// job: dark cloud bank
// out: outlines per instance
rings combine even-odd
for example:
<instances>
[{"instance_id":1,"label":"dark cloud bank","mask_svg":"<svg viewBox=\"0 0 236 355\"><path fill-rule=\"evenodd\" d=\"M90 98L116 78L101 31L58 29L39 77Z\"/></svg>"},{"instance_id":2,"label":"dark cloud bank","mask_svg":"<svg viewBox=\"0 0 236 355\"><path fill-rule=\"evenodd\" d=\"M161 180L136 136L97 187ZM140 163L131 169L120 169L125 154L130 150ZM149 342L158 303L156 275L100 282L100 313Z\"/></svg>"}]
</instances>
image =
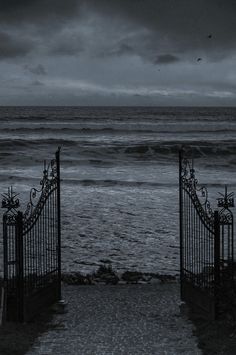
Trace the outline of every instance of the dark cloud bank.
<instances>
[{"instance_id":1,"label":"dark cloud bank","mask_svg":"<svg viewBox=\"0 0 236 355\"><path fill-rule=\"evenodd\" d=\"M0 17L1 23L8 27L20 27L28 31L27 25L34 25L34 33L38 31L41 35L45 26L48 33L52 33L65 26L72 21L79 21L84 16L89 18L90 14L104 18L119 19L121 23L128 23L141 28L145 28L148 32L147 47L154 52L159 52L153 60L162 64L174 62L176 53L180 56L186 52L203 50L210 59L214 60L214 56L218 59L230 53L235 50L236 23L235 19L236 11L236 1L229 0L225 1L219 0L182 0L178 1L170 0L161 1L155 0L117 0L113 1L101 0L78 1L74 0L3 0L0 4ZM69 41L54 46L56 52L61 53L75 54L81 48L72 41L71 46ZM135 48L129 41L129 37L127 32L127 39L123 39L113 50L113 54L120 55L124 52L134 52ZM14 45L9 38L9 55L20 54L20 48L12 49ZM30 48L22 46L22 55L27 53ZM145 46L141 35L139 46ZM37 44L32 42L32 48Z\"/></svg>"},{"instance_id":2,"label":"dark cloud bank","mask_svg":"<svg viewBox=\"0 0 236 355\"><path fill-rule=\"evenodd\" d=\"M27 40L23 40L13 36L5 32L0 32L0 60L2 57L2 59L6 58L8 59L13 57L13 58L17 57L24 56L30 52L32 47L32 43L31 42Z\"/></svg>"},{"instance_id":3,"label":"dark cloud bank","mask_svg":"<svg viewBox=\"0 0 236 355\"><path fill-rule=\"evenodd\" d=\"M236 83L230 79L228 83L223 83L221 74L235 54L236 20L236 1L232 0L158 0L40 0L0 0L0 62L5 63L14 63L22 68L24 75L33 75L45 78L51 75L60 77L62 71L60 66L63 60L68 60L66 67L69 77L79 79L79 73L85 81L85 72L90 76L94 73L94 80L99 76L93 68L99 63L98 71L106 67L102 81L95 84L110 85L112 70L123 72L125 66L134 58L139 58L142 64L137 64L139 72L142 65L144 70L157 70L161 71L164 67L169 69L165 76L159 78L157 83L162 90L166 84L176 89L176 79L179 67L183 71L183 65L194 65L197 69L201 65L204 77L204 65L211 63L222 63L218 73L219 77L208 79L208 85L216 91L223 90L227 87L231 87L230 95L234 93ZM192 92L196 89L194 85L195 77L198 88L199 72L193 73L191 81L189 78L190 74L187 68L183 76L184 89L188 88L190 80ZM134 82L138 82L137 74L130 74L130 77L124 77L124 86ZM145 87L144 75L140 74L139 82ZM48 63L54 62L53 70L48 69ZM137 92L135 96L141 95ZM70 60L74 60L72 65Z\"/></svg>"}]
</instances>

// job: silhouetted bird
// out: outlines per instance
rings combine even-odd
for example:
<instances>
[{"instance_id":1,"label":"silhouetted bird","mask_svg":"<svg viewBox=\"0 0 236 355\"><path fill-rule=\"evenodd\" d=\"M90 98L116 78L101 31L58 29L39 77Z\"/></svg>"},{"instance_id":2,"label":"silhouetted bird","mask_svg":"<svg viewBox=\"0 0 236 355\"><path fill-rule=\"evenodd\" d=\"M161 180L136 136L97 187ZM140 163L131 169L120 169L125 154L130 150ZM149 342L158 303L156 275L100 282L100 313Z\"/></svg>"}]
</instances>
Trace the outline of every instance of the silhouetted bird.
<instances>
[{"instance_id":1,"label":"silhouetted bird","mask_svg":"<svg viewBox=\"0 0 236 355\"><path fill-rule=\"evenodd\" d=\"M197 60L198 62L202 60L203 59L199 57Z\"/></svg>"},{"instance_id":2,"label":"silhouetted bird","mask_svg":"<svg viewBox=\"0 0 236 355\"><path fill-rule=\"evenodd\" d=\"M208 37L209 39L212 38L212 34L209 34Z\"/></svg>"}]
</instances>

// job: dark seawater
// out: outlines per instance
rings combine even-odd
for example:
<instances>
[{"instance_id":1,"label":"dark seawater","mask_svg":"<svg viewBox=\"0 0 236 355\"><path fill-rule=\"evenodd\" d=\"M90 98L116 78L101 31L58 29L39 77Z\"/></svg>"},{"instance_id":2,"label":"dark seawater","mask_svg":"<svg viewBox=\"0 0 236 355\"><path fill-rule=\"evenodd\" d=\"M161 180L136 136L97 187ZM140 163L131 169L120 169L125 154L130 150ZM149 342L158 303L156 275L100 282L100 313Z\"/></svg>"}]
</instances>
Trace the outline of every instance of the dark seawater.
<instances>
[{"instance_id":1,"label":"dark seawater","mask_svg":"<svg viewBox=\"0 0 236 355\"><path fill-rule=\"evenodd\" d=\"M199 181L208 185L210 200L214 206L218 191L223 191L223 186L226 182L231 190L236 190L236 108L166 108L144 107L1 107L0 112L0 193L4 193L10 184L19 192L23 210L29 197L30 188L38 186L42 174L43 160L52 158L57 146L62 146L62 244L63 270L89 272L95 270L103 259L110 260L114 268L121 270L127 269L176 274L179 268L178 239L178 151L182 144L191 145L196 158L195 165Z\"/></svg>"}]
</instances>

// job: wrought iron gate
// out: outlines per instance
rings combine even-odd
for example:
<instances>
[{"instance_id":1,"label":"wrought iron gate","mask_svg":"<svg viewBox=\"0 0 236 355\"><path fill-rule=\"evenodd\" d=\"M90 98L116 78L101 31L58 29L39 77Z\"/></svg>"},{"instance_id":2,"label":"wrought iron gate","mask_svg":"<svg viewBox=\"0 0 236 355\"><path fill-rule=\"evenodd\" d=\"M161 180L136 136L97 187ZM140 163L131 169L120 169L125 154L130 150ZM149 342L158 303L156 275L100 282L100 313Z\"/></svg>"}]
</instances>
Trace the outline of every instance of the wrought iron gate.
<instances>
[{"instance_id":1,"label":"wrought iron gate","mask_svg":"<svg viewBox=\"0 0 236 355\"><path fill-rule=\"evenodd\" d=\"M61 298L61 229L60 206L60 147L55 154L55 159L51 160L48 165L44 162L43 178L40 182L41 187L39 190L32 188L30 194L30 200L24 213L18 210L20 206L19 199L10 187L7 194L3 194L2 207L7 209L3 216L3 234L4 256L4 284L6 299L6 320L26 321L30 319L43 307Z\"/></svg>"},{"instance_id":2,"label":"wrought iron gate","mask_svg":"<svg viewBox=\"0 0 236 355\"><path fill-rule=\"evenodd\" d=\"M205 186L199 187L192 161L189 161L184 155L183 149L179 155L179 192L180 214L180 254L181 288L181 298L188 303L194 308L202 309L207 315L214 319L231 306L232 300L232 291L235 298L234 285L234 246L233 217L230 207L234 206L233 194L228 194L226 187L225 194L218 198L218 209L213 211L208 200L208 192Z\"/></svg>"}]
</instances>

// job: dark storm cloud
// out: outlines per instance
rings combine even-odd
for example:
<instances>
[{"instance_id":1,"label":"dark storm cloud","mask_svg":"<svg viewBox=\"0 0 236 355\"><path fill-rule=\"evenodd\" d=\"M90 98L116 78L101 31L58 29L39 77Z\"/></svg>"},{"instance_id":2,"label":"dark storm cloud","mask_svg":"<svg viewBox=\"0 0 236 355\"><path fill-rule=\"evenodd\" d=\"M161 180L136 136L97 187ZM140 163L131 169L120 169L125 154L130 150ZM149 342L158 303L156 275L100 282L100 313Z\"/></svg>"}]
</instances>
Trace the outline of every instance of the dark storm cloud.
<instances>
[{"instance_id":1,"label":"dark storm cloud","mask_svg":"<svg viewBox=\"0 0 236 355\"><path fill-rule=\"evenodd\" d=\"M159 55L155 60L155 64L169 64L174 63L179 61L179 58L176 56L169 54L165 54L163 55Z\"/></svg>"},{"instance_id":2,"label":"dark storm cloud","mask_svg":"<svg viewBox=\"0 0 236 355\"><path fill-rule=\"evenodd\" d=\"M235 49L236 23L235 19L236 9L236 0L181 0L177 1L171 0L160 1L156 0L138 0L134 1L118 0L112 2L107 0L92 0L87 4L103 16L119 17L128 22L132 22L139 26L149 29L152 39L153 50L158 50L158 45L160 44L172 51L183 52L204 50L207 55L217 57L217 51L223 49L225 53L230 52Z\"/></svg>"},{"instance_id":3,"label":"dark storm cloud","mask_svg":"<svg viewBox=\"0 0 236 355\"><path fill-rule=\"evenodd\" d=\"M34 86L44 86L44 85L41 81L37 80L34 80L31 85Z\"/></svg>"},{"instance_id":4,"label":"dark storm cloud","mask_svg":"<svg viewBox=\"0 0 236 355\"><path fill-rule=\"evenodd\" d=\"M0 32L0 59L4 59L15 58L21 56L23 56L30 52L32 44L28 41L24 41L21 39L12 37L7 33L4 32Z\"/></svg>"},{"instance_id":5,"label":"dark storm cloud","mask_svg":"<svg viewBox=\"0 0 236 355\"><path fill-rule=\"evenodd\" d=\"M11 103L12 89L17 103L50 104L50 97L54 97L54 103L87 104L151 104L166 103L170 104L179 103L205 103L205 97L209 97L212 103L219 104L218 98L228 103L235 99L235 65L236 47L235 43L236 31L236 0L20 0L0 0L0 44L1 76L8 84L8 88L3 85L0 93L5 99L5 103Z\"/></svg>"},{"instance_id":6,"label":"dark storm cloud","mask_svg":"<svg viewBox=\"0 0 236 355\"><path fill-rule=\"evenodd\" d=\"M44 22L59 19L57 20L62 20L76 15L80 1L76 0L16 0L0 0L0 18L2 22L12 23L17 22L25 22L33 23L38 20ZM53 27L55 23L52 22L51 25Z\"/></svg>"},{"instance_id":7,"label":"dark storm cloud","mask_svg":"<svg viewBox=\"0 0 236 355\"><path fill-rule=\"evenodd\" d=\"M107 47L109 48L100 48L100 49L96 51L95 56L102 58L111 57L119 57L129 55L127 56L132 55L136 53L136 50L131 45L124 43L119 43L119 42Z\"/></svg>"},{"instance_id":8,"label":"dark storm cloud","mask_svg":"<svg viewBox=\"0 0 236 355\"><path fill-rule=\"evenodd\" d=\"M41 64L39 64L35 66L27 65L25 65L24 68L25 70L35 75L39 75L39 76L48 74L47 73L45 67Z\"/></svg>"},{"instance_id":9,"label":"dark storm cloud","mask_svg":"<svg viewBox=\"0 0 236 355\"><path fill-rule=\"evenodd\" d=\"M52 43L50 47L50 51L52 54L59 55L67 55L71 56L75 55L84 50L85 45L84 47L83 39L81 35L72 31L71 32L67 31L66 32L62 32L54 38Z\"/></svg>"},{"instance_id":10,"label":"dark storm cloud","mask_svg":"<svg viewBox=\"0 0 236 355\"><path fill-rule=\"evenodd\" d=\"M115 47L103 53L102 52L103 56L118 56L127 55L135 53L135 49L130 45L125 43L117 43Z\"/></svg>"},{"instance_id":11,"label":"dark storm cloud","mask_svg":"<svg viewBox=\"0 0 236 355\"><path fill-rule=\"evenodd\" d=\"M55 37L48 52L61 55L75 55L84 50L89 49L92 53L95 40L100 49L93 52L99 56L118 56L130 54L135 54L154 63L165 53L169 53L184 60L183 54L192 60L196 57L203 56L209 61L220 60L235 50L236 23L235 19L236 9L236 0L177 0L98 0L0 0L0 22L8 26L19 26L28 31L27 25L33 25L35 38L40 35L46 43L48 34ZM112 35L115 21L121 25L116 28L118 38L119 32L122 36L122 40L117 39L117 43L104 44L108 32ZM57 29L69 26L73 23L78 23L77 36L68 32L66 37ZM94 39L87 38L97 19L100 19L100 26L94 34ZM78 27L85 18L89 26L80 36L81 28ZM124 29L127 24L128 28L125 39ZM147 31L145 35L141 34L139 30Z\"/></svg>"}]
</instances>

